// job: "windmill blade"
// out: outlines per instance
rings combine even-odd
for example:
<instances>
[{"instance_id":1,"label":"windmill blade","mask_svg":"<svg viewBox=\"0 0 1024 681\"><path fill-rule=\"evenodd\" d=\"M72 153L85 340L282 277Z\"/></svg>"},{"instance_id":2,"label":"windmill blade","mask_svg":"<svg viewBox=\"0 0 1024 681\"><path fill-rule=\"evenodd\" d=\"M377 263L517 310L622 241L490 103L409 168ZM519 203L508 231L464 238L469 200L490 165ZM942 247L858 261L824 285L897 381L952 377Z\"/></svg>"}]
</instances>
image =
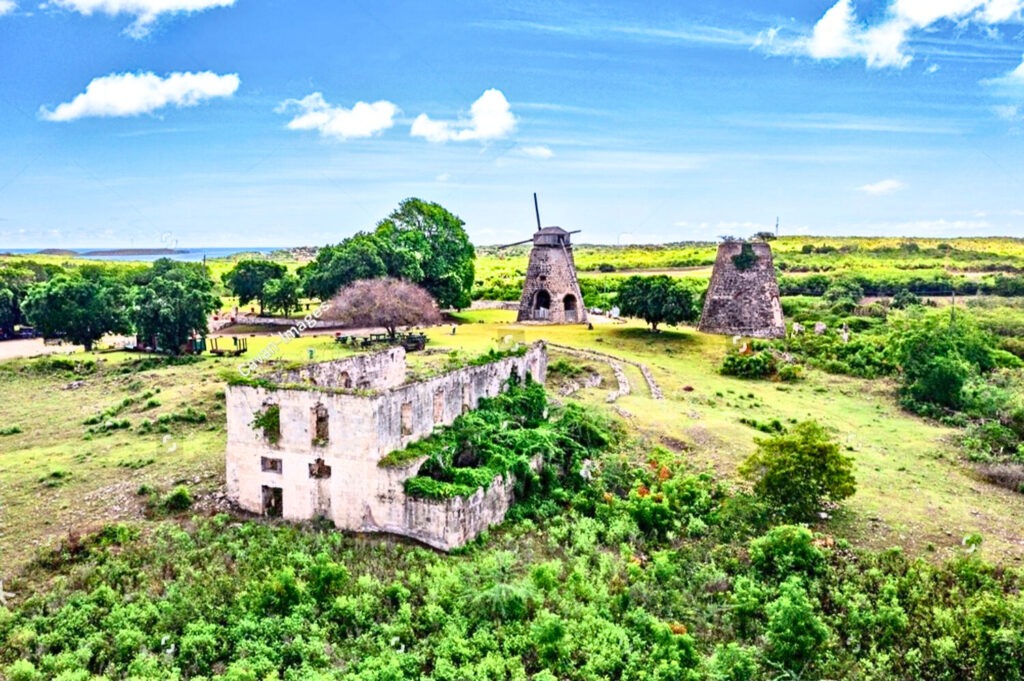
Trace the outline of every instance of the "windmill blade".
<instances>
[{"instance_id":1,"label":"windmill blade","mask_svg":"<svg viewBox=\"0 0 1024 681\"><path fill-rule=\"evenodd\" d=\"M497 250L500 250L523 244L530 243L534 240L531 238L522 241L504 245L497 247Z\"/></svg>"}]
</instances>

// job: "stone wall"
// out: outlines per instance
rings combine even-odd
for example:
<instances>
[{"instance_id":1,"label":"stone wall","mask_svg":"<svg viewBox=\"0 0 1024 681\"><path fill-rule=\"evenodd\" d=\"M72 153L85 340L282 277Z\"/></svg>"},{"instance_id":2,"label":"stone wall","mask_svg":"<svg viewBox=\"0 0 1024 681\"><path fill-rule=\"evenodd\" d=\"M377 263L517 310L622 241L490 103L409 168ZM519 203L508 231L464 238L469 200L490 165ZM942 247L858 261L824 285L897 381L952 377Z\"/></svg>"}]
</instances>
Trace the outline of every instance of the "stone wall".
<instances>
[{"instance_id":1,"label":"stone wall","mask_svg":"<svg viewBox=\"0 0 1024 681\"><path fill-rule=\"evenodd\" d=\"M338 360L305 365L298 369L275 372L269 379L278 384L304 384L344 389L369 390L387 390L401 385L406 379L406 367L405 350L399 345L384 351L370 354L361 354Z\"/></svg>"},{"instance_id":2,"label":"stone wall","mask_svg":"<svg viewBox=\"0 0 1024 681\"><path fill-rule=\"evenodd\" d=\"M502 493L486 491L480 499L448 503L440 510L404 495L404 480L417 474L423 458L391 469L377 465L384 456L430 435L436 427L450 425L462 412L476 408L481 398L499 395L511 373L544 382L548 358L544 344L535 344L522 357L509 357L481 366L470 366L420 382L395 386L376 393L337 393L314 389L272 389L250 386L229 386L226 391L228 438L226 465L228 496L242 508L260 514L268 507L263 490L280 490L281 517L298 521L319 516L330 518L337 527L358 531L384 531L414 537L439 548L450 548L456 536L473 537L482 528L503 518ZM308 370L311 377L357 373L357 367L394 370L400 358L404 377L404 353L383 357L396 349L363 357L358 365L354 358L324 364L332 367ZM252 424L257 415L273 404L280 409L280 437L275 444Z\"/></svg>"},{"instance_id":3,"label":"stone wall","mask_svg":"<svg viewBox=\"0 0 1024 681\"><path fill-rule=\"evenodd\" d=\"M731 241L722 243L719 247L699 326L701 332L762 338L776 338L785 336L785 326L770 246L763 242L748 243L757 259L749 269L743 270L736 267L733 258L741 254L745 242Z\"/></svg>"},{"instance_id":4,"label":"stone wall","mask_svg":"<svg viewBox=\"0 0 1024 681\"><path fill-rule=\"evenodd\" d=\"M576 276L574 260L571 247L535 246L531 252L519 308L517 321L537 321L553 323L586 323L587 317ZM546 313L537 312L537 296L546 293L550 300ZM567 310L566 300L571 300L572 311Z\"/></svg>"}]
</instances>

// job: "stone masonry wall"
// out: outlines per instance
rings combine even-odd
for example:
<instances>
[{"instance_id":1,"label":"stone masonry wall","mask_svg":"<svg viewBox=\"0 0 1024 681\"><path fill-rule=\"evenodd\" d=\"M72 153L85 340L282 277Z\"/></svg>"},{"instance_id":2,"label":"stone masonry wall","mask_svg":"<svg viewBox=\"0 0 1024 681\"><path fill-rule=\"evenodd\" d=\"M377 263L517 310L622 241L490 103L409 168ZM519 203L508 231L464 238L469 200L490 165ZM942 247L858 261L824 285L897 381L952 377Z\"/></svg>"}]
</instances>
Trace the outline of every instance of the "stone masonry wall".
<instances>
[{"instance_id":1,"label":"stone masonry wall","mask_svg":"<svg viewBox=\"0 0 1024 681\"><path fill-rule=\"evenodd\" d=\"M543 344L535 344L523 357L509 357L486 365L468 367L417 383L398 386L374 395L334 393L308 389L270 389L247 386L230 386L226 389L228 433L226 464L228 496L242 508L258 514L264 511L263 487L281 490L282 518L298 521L324 515L339 528L360 531L384 531L413 537L438 548L451 548L456 537L471 538L488 525L501 520L511 501L501 484L461 502L446 503L441 509L404 495L404 481L417 473L423 458L392 469L377 466L383 457L431 434L436 426L450 425L458 415L477 406L481 398L498 395L512 372L544 382L548 357ZM275 445L251 425L255 417L270 404L280 407L280 440ZM317 439L317 414L327 419L327 439ZM382 359L378 365L368 359L364 366L384 366L392 360ZM332 371L343 371L341 362L334 362ZM330 477L323 477L323 466L330 467Z\"/></svg>"},{"instance_id":2,"label":"stone masonry wall","mask_svg":"<svg viewBox=\"0 0 1024 681\"><path fill-rule=\"evenodd\" d=\"M399 386L404 382L406 375L406 358L405 351L400 345L384 351L370 354L360 354L338 360L305 365L299 369L277 372L270 377L273 382L285 384L304 384L337 388L385 390Z\"/></svg>"},{"instance_id":3,"label":"stone masonry wall","mask_svg":"<svg viewBox=\"0 0 1024 681\"><path fill-rule=\"evenodd\" d=\"M737 335L761 338L785 337L785 325L770 246L762 241L749 243L757 259L753 266L743 272L734 265L733 258L742 252L743 242L731 241L720 244L699 325L699 331L727 335Z\"/></svg>"},{"instance_id":4,"label":"stone masonry wall","mask_svg":"<svg viewBox=\"0 0 1024 681\"><path fill-rule=\"evenodd\" d=\"M535 246L531 252L523 291L519 307L518 321L546 321L552 323L586 323L587 317L583 302L583 298L576 279L574 259L571 247ZM544 290L550 295L550 305L547 319L538 318L534 308L537 292ZM567 318L564 301L567 295L575 298L575 319Z\"/></svg>"}]
</instances>

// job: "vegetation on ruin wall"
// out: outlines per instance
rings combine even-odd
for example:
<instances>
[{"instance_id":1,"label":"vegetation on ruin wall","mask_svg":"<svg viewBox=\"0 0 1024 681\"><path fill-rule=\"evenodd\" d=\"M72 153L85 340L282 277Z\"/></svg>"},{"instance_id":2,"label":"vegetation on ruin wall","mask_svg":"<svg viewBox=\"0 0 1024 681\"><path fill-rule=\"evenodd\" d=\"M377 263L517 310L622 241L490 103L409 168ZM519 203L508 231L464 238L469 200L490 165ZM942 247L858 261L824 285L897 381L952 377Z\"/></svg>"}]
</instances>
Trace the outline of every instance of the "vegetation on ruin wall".
<instances>
[{"instance_id":1,"label":"vegetation on ruin wall","mask_svg":"<svg viewBox=\"0 0 1024 681\"><path fill-rule=\"evenodd\" d=\"M496 477L515 475L517 497L523 499L542 489L552 490L557 479L564 476L569 484L578 483L582 461L601 452L616 440L619 430L598 413L577 404L569 405L550 415L546 393L542 385L529 379L523 384L513 378L507 390L497 397L481 400L478 409L460 416L448 427L402 451L394 452L380 462L381 466L396 466L421 457L427 457L418 474L405 482L405 492L414 497L440 499L471 495L481 488L488 488ZM543 469L539 475L531 467L531 460L541 457Z\"/></svg>"},{"instance_id":2,"label":"vegetation on ruin wall","mask_svg":"<svg viewBox=\"0 0 1024 681\"><path fill-rule=\"evenodd\" d=\"M0 674L13 681L28 679L288 679L389 680L522 679L599 681L609 678L659 680L810 678L892 681L907 679L1020 679L1024 654L1024 574L1016 568L995 568L977 557L978 536L967 537L962 554L941 566L907 559L899 550L858 553L841 540L794 525L773 525L755 497L731 493L705 475L693 475L675 454L656 449L605 455L587 485L526 507L515 506L505 529L454 557L399 543L358 540L333 531L237 520L225 515L162 524L149 534L118 524L41 554L26 579L50 584L47 590L34 592L24 580L8 586L24 593L13 606L0 607Z\"/></svg>"}]
</instances>

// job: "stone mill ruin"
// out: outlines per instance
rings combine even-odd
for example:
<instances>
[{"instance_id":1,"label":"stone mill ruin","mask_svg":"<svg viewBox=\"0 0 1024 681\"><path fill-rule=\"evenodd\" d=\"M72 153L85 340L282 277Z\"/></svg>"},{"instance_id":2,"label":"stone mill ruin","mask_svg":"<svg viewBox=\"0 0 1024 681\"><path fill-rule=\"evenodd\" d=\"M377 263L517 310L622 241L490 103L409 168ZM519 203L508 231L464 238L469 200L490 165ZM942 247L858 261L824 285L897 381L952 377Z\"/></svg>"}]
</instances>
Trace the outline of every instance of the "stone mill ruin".
<instances>
[{"instance_id":1,"label":"stone mill ruin","mask_svg":"<svg viewBox=\"0 0 1024 681\"><path fill-rule=\"evenodd\" d=\"M764 338L785 337L785 325L771 251L769 243L728 240L720 244L699 324L699 330L706 333Z\"/></svg>"},{"instance_id":2,"label":"stone mill ruin","mask_svg":"<svg viewBox=\"0 0 1024 681\"><path fill-rule=\"evenodd\" d=\"M517 318L518 322L529 321L563 324L587 323L587 316L576 273L570 237L572 233L556 226L542 227L537 210L537 232L533 235L531 252Z\"/></svg>"}]
</instances>

